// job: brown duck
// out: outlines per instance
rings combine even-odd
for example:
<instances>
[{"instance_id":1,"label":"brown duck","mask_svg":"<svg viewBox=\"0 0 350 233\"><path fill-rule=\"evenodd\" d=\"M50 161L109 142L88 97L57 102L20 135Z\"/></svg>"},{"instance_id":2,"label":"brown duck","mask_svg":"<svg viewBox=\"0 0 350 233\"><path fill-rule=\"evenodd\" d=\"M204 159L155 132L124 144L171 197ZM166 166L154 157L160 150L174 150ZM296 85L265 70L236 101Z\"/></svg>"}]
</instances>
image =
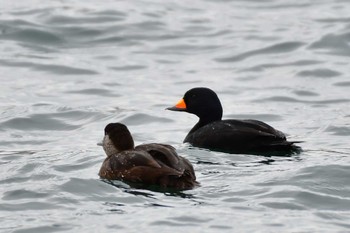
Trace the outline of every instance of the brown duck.
<instances>
[{"instance_id":1,"label":"brown duck","mask_svg":"<svg viewBox=\"0 0 350 233\"><path fill-rule=\"evenodd\" d=\"M120 123L110 123L105 128L105 135L103 141L103 148L107 155L107 157L104 161L99 172L99 177L110 180L119 180L127 182L136 183L147 185L156 185L165 188L188 189L192 188L197 185L196 179L193 167L189 161L181 156L177 155L175 148L169 145L156 143L145 144L134 147L134 141L127 127Z\"/></svg>"}]
</instances>

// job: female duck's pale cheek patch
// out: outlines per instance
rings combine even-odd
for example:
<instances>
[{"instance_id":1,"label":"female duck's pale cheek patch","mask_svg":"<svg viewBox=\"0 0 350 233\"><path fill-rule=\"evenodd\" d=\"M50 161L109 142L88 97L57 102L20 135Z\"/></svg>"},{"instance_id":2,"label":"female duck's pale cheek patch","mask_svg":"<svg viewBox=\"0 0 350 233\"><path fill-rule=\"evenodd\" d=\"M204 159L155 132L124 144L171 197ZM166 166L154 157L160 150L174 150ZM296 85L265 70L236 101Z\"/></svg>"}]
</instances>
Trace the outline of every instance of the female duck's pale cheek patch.
<instances>
[{"instance_id":1,"label":"female duck's pale cheek patch","mask_svg":"<svg viewBox=\"0 0 350 233\"><path fill-rule=\"evenodd\" d=\"M117 149L114 145L112 141L109 137L110 136L106 135L105 136L103 139L103 148L107 156L110 156L119 152Z\"/></svg>"}]
</instances>

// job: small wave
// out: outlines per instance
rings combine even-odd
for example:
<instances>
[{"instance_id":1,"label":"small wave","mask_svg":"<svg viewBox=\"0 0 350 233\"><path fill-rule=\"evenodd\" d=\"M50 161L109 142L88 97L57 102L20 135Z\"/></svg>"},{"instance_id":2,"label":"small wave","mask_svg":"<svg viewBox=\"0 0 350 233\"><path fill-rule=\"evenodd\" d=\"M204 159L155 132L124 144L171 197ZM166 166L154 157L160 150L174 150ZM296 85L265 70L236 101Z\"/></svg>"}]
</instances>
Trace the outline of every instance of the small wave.
<instances>
[{"instance_id":1,"label":"small wave","mask_svg":"<svg viewBox=\"0 0 350 233\"><path fill-rule=\"evenodd\" d=\"M49 131L53 130L60 131L68 131L75 130L81 127L87 121L93 121L96 119L100 119L104 117L104 115L90 110L79 110L63 107L58 107L50 105L38 105L34 104L33 106L36 111L46 111L50 110L50 113L42 113L30 114L25 117L6 117L10 119L4 121L0 123L1 128L6 129L13 129L27 131L33 131L40 130ZM41 139L32 141L36 144L45 143L46 140ZM23 143L27 142L25 139ZM22 114L28 114L27 112ZM27 141L31 142L32 140ZM70 122L69 124L66 122Z\"/></svg>"},{"instance_id":2,"label":"small wave","mask_svg":"<svg viewBox=\"0 0 350 233\"><path fill-rule=\"evenodd\" d=\"M94 75L98 74L98 72L91 70L87 69L77 68L66 65L64 65L42 64L30 62L25 62L15 61L17 62L12 61L0 60L0 64L7 66L14 67L24 67L29 68L33 70L41 71L49 73L57 74L62 75Z\"/></svg>"},{"instance_id":3,"label":"small wave","mask_svg":"<svg viewBox=\"0 0 350 233\"><path fill-rule=\"evenodd\" d=\"M59 34L54 32L43 26L26 21L22 20L1 20L0 25L2 26L0 36L0 40L11 40L20 42L25 43L30 43L42 45L43 44L47 45L60 44L64 43L65 40Z\"/></svg>"},{"instance_id":4,"label":"small wave","mask_svg":"<svg viewBox=\"0 0 350 233\"><path fill-rule=\"evenodd\" d=\"M64 223L66 224L47 224L47 226L31 227L26 227L22 229L19 229L23 227L18 226L17 225L16 230L13 231L13 233L30 233L49 232L56 232L72 230L77 226L72 225L68 223Z\"/></svg>"},{"instance_id":5,"label":"small wave","mask_svg":"<svg viewBox=\"0 0 350 233\"><path fill-rule=\"evenodd\" d=\"M348 33L336 34L328 34L324 36L319 40L315 42L312 43L308 48L312 50L323 50L331 54L345 56L350 56L350 47L349 43L350 37L350 32L346 32Z\"/></svg>"},{"instance_id":6,"label":"small wave","mask_svg":"<svg viewBox=\"0 0 350 233\"><path fill-rule=\"evenodd\" d=\"M294 91L293 91L296 95L304 97L307 97L320 96L319 94L311 91L301 90L296 90Z\"/></svg>"},{"instance_id":7,"label":"small wave","mask_svg":"<svg viewBox=\"0 0 350 233\"><path fill-rule=\"evenodd\" d=\"M283 63L270 63L262 64L240 70L240 72L252 71L259 72L272 68L276 68L294 66L298 67L303 66L308 66L312 65L321 64L325 62L314 60L299 60L299 61Z\"/></svg>"},{"instance_id":8,"label":"small wave","mask_svg":"<svg viewBox=\"0 0 350 233\"><path fill-rule=\"evenodd\" d=\"M333 135L344 136L350 136L350 127L343 126L339 127L335 126L330 126L324 131L332 133Z\"/></svg>"},{"instance_id":9,"label":"small wave","mask_svg":"<svg viewBox=\"0 0 350 233\"><path fill-rule=\"evenodd\" d=\"M94 88L89 88L87 89L80 90L76 90L66 91L66 93L68 93L90 95L104 96L109 97L116 97L121 96L110 91L106 89Z\"/></svg>"},{"instance_id":10,"label":"small wave","mask_svg":"<svg viewBox=\"0 0 350 233\"><path fill-rule=\"evenodd\" d=\"M39 130L46 130L44 131L57 130L61 131L74 130L80 127L71 124L65 123L62 121L50 118L49 114L34 114L36 115L32 115L29 117L19 117L11 119L0 124L2 127L26 131Z\"/></svg>"},{"instance_id":11,"label":"small wave","mask_svg":"<svg viewBox=\"0 0 350 233\"><path fill-rule=\"evenodd\" d=\"M123 66L119 66L109 67L110 69L118 71L124 71L139 70L146 69L147 67L148 66L138 65L125 65Z\"/></svg>"},{"instance_id":12,"label":"small wave","mask_svg":"<svg viewBox=\"0 0 350 233\"><path fill-rule=\"evenodd\" d=\"M61 26L74 25L79 25L79 26L95 24L101 24L121 21L125 19L125 13L114 11L112 11L107 14L106 15L107 10L102 12L95 12L93 18L92 16L88 17L84 16L75 16L59 15L49 16L45 22L50 25L57 25ZM114 12L114 14L111 13Z\"/></svg>"},{"instance_id":13,"label":"small wave","mask_svg":"<svg viewBox=\"0 0 350 233\"><path fill-rule=\"evenodd\" d=\"M267 206L280 208L282 205L275 205L278 203L278 199L293 198L293 203L299 208L316 208L319 210L348 210L350 206L349 195L349 187L341 185L347 183L347 178L349 174L349 166L341 165L322 165L318 166L314 166L303 168L295 175L289 177L285 177L264 183L256 184L259 186L268 186L272 188L270 192L259 197L259 199L263 199L267 198L267 200L273 197L277 201L273 203L269 202L263 202L262 204ZM289 206L282 206L283 208L287 208ZM280 191L283 186L284 190Z\"/></svg>"},{"instance_id":14,"label":"small wave","mask_svg":"<svg viewBox=\"0 0 350 233\"><path fill-rule=\"evenodd\" d=\"M236 62L241 61L254 56L268 54L273 54L288 53L294 51L298 49L304 45L304 43L300 42L283 42L285 43L281 43L270 46L260 49L253 50L251 51L229 57L223 58L219 58L215 59L216 61L221 62Z\"/></svg>"},{"instance_id":15,"label":"small wave","mask_svg":"<svg viewBox=\"0 0 350 233\"><path fill-rule=\"evenodd\" d=\"M28 211L29 210L42 210L55 209L60 208L56 205L51 203L45 202L25 202L27 203L9 204L0 204L0 208L4 211L4 210L9 211L23 211L24 209Z\"/></svg>"},{"instance_id":16,"label":"small wave","mask_svg":"<svg viewBox=\"0 0 350 233\"><path fill-rule=\"evenodd\" d=\"M307 103L320 104L324 104L341 103L346 103L350 102L350 99L344 99L346 98L340 99L336 99L318 100L302 100L290 97L284 96L273 96L273 97L257 99L258 100L254 100L254 102L263 102L267 101L278 102L282 102L301 103Z\"/></svg>"},{"instance_id":17,"label":"small wave","mask_svg":"<svg viewBox=\"0 0 350 233\"><path fill-rule=\"evenodd\" d=\"M161 46L159 47L155 50L149 53L164 54L176 54L180 55L191 54L199 54L205 52L209 52L213 50L217 49L221 46L205 45L204 45L184 44L176 44L178 45L165 46Z\"/></svg>"},{"instance_id":18,"label":"small wave","mask_svg":"<svg viewBox=\"0 0 350 233\"><path fill-rule=\"evenodd\" d=\"M16 189L18 190L13 190L3 193L3 195L2 199L7 200L13 200L28 199L45 198L49 196L49 194L47 193L40 192L28 190L22 189Z\"/></svg>"},{"instance_id":19,"label":"small wave","mask_svg":"<svg viewBox=\"0 0 350 233\"><path fill-rule=\"evenodd\" d=\"M149 123L155 123L164 122L162 123L169 122L173 122L173 121L167 118L161 117L152 116L147 114L141 113L136 113L138 114L134 114L123 119L121 121L127 125L143 125Z\"/></svg>"},{"instance_id":20,"label":"small wave","mask_svg":"<svg viewBox=\"0 0 350 233\"><path fill-rule=\"evenodd\" d=\"M346 81L342 82L337 82L333 84L334 86L343 87L349 87L350 85L350 81Z\"/></svg>"},{"instance_id":21,"label":"small wave","mask_svg":"<svg viewBox=\"0 0 350 233\"><path fill-rule=\"evenodd\" d=\"M298 72L297 75L303 77L312 77L325 78L329 78L336 77L341 75L341 73L330 69L320 68L318 69L310 70L306 70Z\"/></svg>"}]
</instances>

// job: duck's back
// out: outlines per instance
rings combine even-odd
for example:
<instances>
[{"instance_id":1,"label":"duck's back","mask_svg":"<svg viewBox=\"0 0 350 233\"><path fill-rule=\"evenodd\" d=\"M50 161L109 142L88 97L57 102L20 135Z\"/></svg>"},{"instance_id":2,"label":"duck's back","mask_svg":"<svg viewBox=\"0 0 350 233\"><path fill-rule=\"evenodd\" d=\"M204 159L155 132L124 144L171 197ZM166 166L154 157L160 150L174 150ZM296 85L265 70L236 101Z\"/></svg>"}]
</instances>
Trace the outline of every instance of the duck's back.
<instances>
[{"instance_id":1,"label":"duck's back","mask_svg":"<svg viewBox=\"0 0 350 233\"><path fill-rule=\"evenodd\" d=\"M196 185L196 177L192 166L188 160L180 156L178 156L175 150L172 146L163 144L151 143L153 144L145 144L137 146L133 150L129 150L118 153L107 158L104 162L99 173L102 178L111 179L117 179L130 182L142 183L152 185L159 185L163 187L181 188L182 189L191 188Z\"/></svg>"},{"instance_id":2,"label":"duck's back","mask_svg":"<svg viewBox=\"0 0 350 233\"><path fill-rule=\"evenodd\" d=\"M263 122L255 120L220 120L205 125L189 133L183 142L188 142L194 146L220 151L232 153L260 153L277 151L286 151L294 149L293 142L288 142L284 134Z\"/></svg>"}]
</instances>

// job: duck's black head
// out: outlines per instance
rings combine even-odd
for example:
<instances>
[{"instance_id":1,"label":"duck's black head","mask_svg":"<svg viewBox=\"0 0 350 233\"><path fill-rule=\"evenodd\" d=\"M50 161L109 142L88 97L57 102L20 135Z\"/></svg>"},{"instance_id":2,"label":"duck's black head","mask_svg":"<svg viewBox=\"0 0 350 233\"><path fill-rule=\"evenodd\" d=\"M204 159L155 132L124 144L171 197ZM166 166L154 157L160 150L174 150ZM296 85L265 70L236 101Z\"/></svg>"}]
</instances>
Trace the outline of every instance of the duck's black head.
<instances>
[{"instance_id":1,"label":"duck's black head","mask_svg":"<svg viewBox=\"0 0 350 233\"><path fill-rule=\"evenodd\" d=\"M121 151L132 149L134 148L134 142L132 137L128 129L124 124L118 123L110 123L105 127L104 132L105 130L105 135L103 141L103 148L108 156L117 153Z\"/></svg>"},{"instance_id":2,"label":"duck's black head","mask_svg":"<svg viewBox=\"0 0 350 233\"><path fill-rule=\"evenodd\" d=\"M167 108L168 110L177 111L183 111L191 113L196 115L203 121L212 121L221 120L223 111L221 103L216 93L212 90L208 88L202 87L197 87L187 91L184 96L175 106Z\"/></svg>"}]
</instances>

